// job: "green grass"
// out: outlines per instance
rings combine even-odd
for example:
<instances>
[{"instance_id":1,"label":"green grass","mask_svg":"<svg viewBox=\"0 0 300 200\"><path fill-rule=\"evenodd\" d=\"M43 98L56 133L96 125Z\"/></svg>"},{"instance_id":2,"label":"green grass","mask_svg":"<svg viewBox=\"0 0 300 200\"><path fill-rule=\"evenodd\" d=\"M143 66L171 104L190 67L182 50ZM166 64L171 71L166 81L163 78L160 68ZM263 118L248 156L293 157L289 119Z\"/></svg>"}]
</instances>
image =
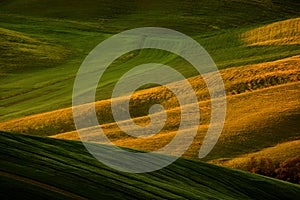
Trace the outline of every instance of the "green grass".
<instances>
[{"instance_id":1,"label":"green grass","mask_svg":"<svg viewBox=\"0 0 300 200\"><path fill-rule=\"evenodd\" d=\"M96 160L88 153L80 142L53 139L13 134L1 132L0 136L1 154L0 152L1 191L0 195L2 199L21 199L33 197L46 199L61 198L70 198L67 194L71 194L90 199L109 198L117 198L128 199L139 198L163 199L167 198L210 199L296 199L300 191L300 186L265 177L204 163L180 158L175 163L161 170L149 173L137 174L123 173L107 167ZM52 187L60 189L61 193L55 192ZM101 146L109 150L110 146Z\"/></svg>"},{"instance_id":2,"label":"green grass","mask_svg":"<svg viewBox=\"0 0 300 200\"><path fill-rule=\"evenodd\" d=\"M185 2L177 1L154 1L150 4L145 2L138 2L124 3L120 1L111 2L105 0L94 2L88 1L83 4L78 1L45 1L37 3L33 0L24 2L24 1L15 0L13 1L1 1L0 5L1 17L0 27L14 35L15 39L8 39L4 37L5 42L12 40L6 49L1 48L1 57L0 61L1 69L0 73L1 77L0 107L1 105L0 121L70 106L74 78L79 67L84 58L97 44L115 33L132 28L147 26L156 26L172 28L191 36L199 42L211 55L220 69L248 64L275 60L299 54L300 49L298 44L254 46L249 46L242 40L241 35L246 32L272 22L295 17L299 17L299 7L297 2L291 1L284 3L276 0L271 6L262 1L202 1L198 2L192 1ZM133 56L119 58L106 74L98 88L97 99L106 99L110 97L112 88L120 76L129 69L141 63L157 61L172 66L180 71L187 77L197 75L185 61L171 54L161 51L152 51L144 50ZM27 41L20 41L20 35L38 42L36 47L45 49L38 52L39 57L32 54L28 56L13 46L29 45ZM154 55L158 56L153 60Z\"/></svg>"},{"instance_id":3,"label":"green grass","mask_svg":"<svg viewBox=\"0 0 300 200\"><path fill-rule=\"evenodd\" d=\"M23 34L15 31L7 30L9 29L0 28L1 42L1 47L0 51L3 52L0 62L9 64L9 66L3 65L0 67L1 75L5 77L5 74L14 73L20 74L27 71L32 71L36 69L47 68L55 66L65 61L68 56L69 52L62 46L51 44L34 39Z\"/></svg>"},{"instance_id":4,"label":"green grass","mask_svg":"<svg viewBox=\"0 0 300 200\"><path fill-rule=\"evenodd\" d=\"M286 18L290 16L298 15L299 8L296 7L300 4L293 0L282 2L277 0L270 4L263 1L248 1L244 0L232 1L219 1L215 0L209 1L197 1L189 0L184 2L177 0L168 0L164 1L154 0L150 3L147 1L138 1L124 2L120 0L101 0L95 1L89 0L84 2L77 0L52 1L48 0L44 0L38 4L36 0L30 0L25 2L21 0L2 0L0 11L4 13L23 15L33 17L39 17L75 20L92 21L102 25L103 32L111 32L115 33L132 28L146 26L162 26L174 29L188 33L193 33L197 35L201 33L213 32L220 29L234 28L241 25L257 24L263 20L276 20L280 18Z\"/></svg>"}]
</instances>

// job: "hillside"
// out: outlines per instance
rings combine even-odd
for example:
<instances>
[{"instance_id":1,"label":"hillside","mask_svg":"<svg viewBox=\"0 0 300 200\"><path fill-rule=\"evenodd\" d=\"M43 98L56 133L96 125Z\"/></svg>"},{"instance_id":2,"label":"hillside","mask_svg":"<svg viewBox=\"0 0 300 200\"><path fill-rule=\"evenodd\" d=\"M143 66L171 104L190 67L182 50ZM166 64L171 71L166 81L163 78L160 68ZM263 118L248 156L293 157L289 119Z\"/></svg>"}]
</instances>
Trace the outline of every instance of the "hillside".
<instances>
[{"instance_id":1,"label":"hillside","mask_svg":"<svg viewBox=\"0 0 300 200\"><path fill-rule=\"evenodd\" d=\"M144 1L132 1L125 4L121 1L112 2L107 0L87 1L83 4L78 1L52 1L44 0L38 3L34 0L26 1L15 0L11 1L3 0L0 3L0 27L11 35L8 39L3 30L0 34L9 44L7 48L1 50L0 64L4 70L0 71L2 81L0 95L0 122L19 117L54 110L71 106L71 99L73 82L79 67L86 55L100 42L115 33L137 27L154 26L172 28L193 37L208 51L220 69L277 60L300 54L298 42L288 42L300 39L296 28L299 21L300 6L298 2L290 0L284 3L273 0L271 4L264 1L247 1L243 0L235 1L154 1L150 4ZM120 58L114 63L98 87L97 99L101 100L110 98L112 88L121 75L126 71L141 63L156 62L170 65L187 77L198 75L187 62L177 56L161 51L143 50ZM266 33L272 32L275 39L281 41L279 46L269 41L263 45L263 40L270 40L259 36L260 45L254 45L255 36L257 32ZM32 48L36 48L26 41L20 40L20 35L24 36L38 42L39 54L35 51L28 51L28 45ZM287 26L283 34L280 30L280 26Z\"/></svg>"},{"instance_id":2,"label":"hillside","mask_svg":"<svg viewBox=\"0 0 300 200\"><path fill-rule=\"evenodd\" d=\"M261 150L265 148L272 147L283 142L293 141L300 136L297 127L299 120L299 80L299 56L295 56L277 61L226 69L220 71L225 83L227 95L227 115L224 128L220 138L214 149L204 160L226 160ZM166 124L160 133L147 139L130 137L119 128L112 117L110 109L110 100L100 101L96 103L96 107L99 121L107 136L117 145L132 148L150 151L156 150L162 147L170 141L176 133L180 120L180 113L177 100L165 87L156 87L139 91L134 94L131 100L131 115L135 117L134 121L143 126L149 123L148 109L154 103L162 103L167 110L168 116ZM6 122L0 123L0 129L20 133L76 140L80 139L79 138L74 125L71 108L63 109L12 120ZM209 96L206 89L204 81L199 76L190 78L189 80L195 91L199 100L199 107L201 111L201 124L199 128L198 133L192 145L184 155L186 158L198 159L198 152L209 124L210 112L210 101L208 101ZM89 132L91 137L97 133L97 127L91 127ZM289 148L285 149L286 154L291 156L296 153ZM171 84L176 84L180 87L180 82ZM282 95L282 91L285 91L285 95ZM277 157L281 156L283 154L278 154Z\"/></svg>"},{"instance_id":3,"label":"hillside","mask_svg":"<svg viewBox=\"0 0 300 200\"><path fill-rule=\"evenodd\" d=\"M25 2L21 0L2 0L0 8L1 13L15 14L33 17L38 17L54 19L60 19L77 20L97 22L101 27L102 32L111 32L115 33L136 27L157 26L170 28L189 33L209 32L221 29L225 29L238 27L242 25L256 24L263 21L271 21L294 16L299 14L299 2L292 0L288 0L284 2L277 0L270 1L264 0L256 0L252 1L240 0L231 1L223 0L220 1L216 0L206 1L202 0L198 1L189 0L185 1L175 0L165 0L167 1L152 0L151 3L145 0L124 2L120 0L96 0L98 1L88 0L84 2L77 0L66 0L62 1L56 0L44 0L38 3L38 0L29 0Z\"/></svg>"},{"instance_id":4,"label":"hillside","mask_svg":"<svg viewBox=\"0 0 300 200\"><path fill-rule=\"evenodd\" d=\"M0 142L1 148L0 158L1 199L38 199L84 199L117 198L127 199L140 198L163 199L167 198L208 199L214 198L219 199L296 199L300 191L300 186L261 176L190 160L180 159L166 168L155 172L140 174L121 173L105 166L96 160L87 152L80 142L53 139L20 135L1 132L0 136L1 138ZM103 148L111 148L108 146L103 146Z\"/></svg>"},{"instance_id":5,"label":"hillside","mask_svg":"<svg viewBox=\"0 0 300 200\"><path fill-rule=\"evenodd\" d=\"M21 73L30 69L48 67L54 66L61 62L68 57L69 52L65 50L63 46L52 44L37 40L18 32L0 28L0 33L1 37L0 41L2 45L1 46L0 52L5 53L0 56L0 63L9 63L9 66L5 65L1 65L0 69L1 73L1 77L8 73L15 72ZM52 63L52 65L41 66L40 62L41 63ZM14 57L17 53L18 57ZM21 66L19 63L22 63L22 68Z\"/></svg>"},{"instance_id":6,"label":"hillside","mask_svg":"<svg viewBox=\"0 0 300 200\"><path fill-rule=\"evenodd\" d=\"M221 70L220 71L228 97L229 99L238 94L243 94L244 97L248 97L253 92L257 90L279 85L283 85L289 83L298 83L300 79L299 75L300 65L300 55L271 62L267 62L259 64L249 65ZM45 135L47 136L75 130L73 121L71 108L62 109L15 119L0 123L0 129L3 130L30 134ZM131 114L134 118L139 117L147 116L149 107L155 103L161 103L168 110L178 109L178 103L176 97L164 86L157 87L146 89L135 92L131 98L130 105ZM204 81L201 76L196 76L188 79L194 90L199 101L206 105L203 107L209 107L209 102L206 102L210 97ZM113 116L111 114L110 105L111 99L96 102L96 108L100 123L103 124L114 122ZM209 111L207 110L201 115L206 123L208 123ZM170 83L184 90L181 82ZM269 99L276 102L277 100L267 95L263 98ZM289 105L289 99L283 99L285 105ZM299 96L296 92L291 91L296 98ZM273 89L263 91L265 92L270 91L271 96ZM243 98L242 96L233 98ZM273 105L268 107L272 109ZM291 104L290 108L294 108ZM228 118L231 118L229 114Z\"/></svg>"},{"instance_id":7,"label":"hillside","mask_svg":"<svg viewBox=\"0 0 300 200\"><path fill-rule=\"evenodd\" d=\"M272 147L265 148L261 150L256 152L243 155L230 160L222 160L218 162L219 161L214 161L214 163L217 163L226 166L239 169L247 170L247 168L249 164L253 158L257 159L257 160L266 158L272 160L273 164L277 165L282 162L290 158L293 158L299 155L300 149L300 141L298 137L297 139L293 141L285 142L278 144Z\"/></svg>"},{"instance_id":8,"label":"hillside","mask_svg":"<svg viewBox=\"0 0 300 200\"><path fill-rule=\"evenodd\" d=\"M178 0L131 0L127 1L115 0L0 0L0 76L1 80L0 91L0 199L105 199L110 198L131 199L297 199L300 193L300 186L240 171L244 170L299 184L300 142L299 126L300 120L300 5L299 0L195 0L182 1ZM199 149L204 146L204 138L209 127L216 125L211 121L212 101L218 105L219 99L211 99L204 78L184 59L172 53L156 49L146 49L131 51L115 59L107 69L99 81L95 99L95 106L99 123L105 134L113 144L129 151L138 152L155 151L170 143L177 133L182 114L177 97L166 87L148 83L135 91L130 100L130 116L141 129L129 127L126 120L116 122L111 112L112 92L116 84L125 73L139 65L149 63L160 63L171 67L182 74L194 89L198 101L185 106L199 106L201 117L199 127L184 127L183 137L190 138L191 130L199 130L192 143L182 156L174 164L155 172L140 174L124 173L107 167L91 156L81 142L73 120L72 105L73 84L80 65L95 46L117 33L137 27L162 27L174 29L188 35L204 47L215 62L223 79L227 97L227 108L225 124L218 142L207 156L199 161ZM86 139L94 147L109 152L106 158L121 162L115 156L115 150L97 135L99 126L85 128L88 132ZM166 121L160 132L150 137L134 137L120 128L120 124L141 136L146 136L145 126L151 124L152 130L156 130L165 115ZM182 81L167 83L185 94L185 100L192 95ZM149 114L149 110L153 104L161 104L166 111ZM170 154L160 156L164 158L174 158L181 148L173 145ZM80 115L83 120L89 121L88 110L82 109ZM175 37L167 40L181 49ZM143 44L152 43L151 38L144 37ZM119 97L117 107L127 97ZM146 72L141 69L135 75L142 75ZM192 119L191 110L187 118ZM158 38L157 42L166 43ZM156 120L150 121L154 115ZM267 173L259 173L266 169ZM151 165L155 162L149 159ZM133 161L126 157L128 162Z\"/></svg>"},{"instance_id":9,"label":"hillside","mask_svg":"<svg viewBox=\"0 0 300 200\"><path fill-rule=\"evenodd\" d=\"M296 18L294 19L290 19L282 21L272 23L249 31L244 33L242 36L243 40L250 46L278 45L297 44L299 44L300 42L300 18Z\"/></svg>"},{"instance_id":10,"label":"hillside","mask_svg":"<svg viewBox=\"0 0 300 200\"><path fill-rule=\"evenodd\" d=\"M289 84L261 90L255 92L228 97L227 115L224 128L217 144L211 153L204 160L224 159L228 159L248 153L250 153L288 141L292 141L300 137L297 127L299 120L299 93L297 93L300 85L298 84ZM173 109L167 112L170 116L167 121L166 125L163 130L156 135L146 139L129 137L113 123L105 124L101 126L106 134L114 144L127 147L146 150L157 150L165 145L175 136L179 121L179 114L178 109ZM204 101L199 104L202 113L201 118L201 124L199 127L198 134L189 149L184 155L185 157L197 159L199 149L203 141L203 138L207 130L210 115L209 102ZM56 138L73 139L80 139L75 131L71 132L63 133L52 136ZM135 122L141 125L147 125L149 117L143 117L135 119ZM97 134L97 127L91 127L89 137ZM284 152L277 156L281 156L285 153L289 155L291 147L287 146ZM280 95L283 89L288 97ZM278 105L278 101L285 103Z\"/></svg>"}]
</instances>

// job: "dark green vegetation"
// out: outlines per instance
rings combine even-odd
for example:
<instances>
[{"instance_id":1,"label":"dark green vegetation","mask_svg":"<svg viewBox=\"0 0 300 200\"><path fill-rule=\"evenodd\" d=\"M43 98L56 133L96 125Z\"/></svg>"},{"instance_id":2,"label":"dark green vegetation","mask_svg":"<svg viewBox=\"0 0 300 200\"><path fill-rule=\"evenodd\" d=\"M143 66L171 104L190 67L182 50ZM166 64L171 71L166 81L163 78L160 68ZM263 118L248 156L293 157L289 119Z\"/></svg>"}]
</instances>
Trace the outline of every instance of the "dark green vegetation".
<instances>
[{"instance_id":1,"label":"dark green vegetation","mask_svg":"<svg viewBox=\"0 0 300 200\"><path fill-rule=\"evenodd\" d=\"M296 199L300 191L300 186L252 174L190 160L180 159L173 164L161 170L155 172L144 174L131 174L119 172L105 166L96 160L88 153L80 142L53 139L38 137L20 135L1 132L0 137L1 152L0 155L1 199L10 199L39 198L44 199L63 198L67 199L77 197L94 199L113 198L129 199L138 198L148 199L179 198L184 198L193 199L197 198L206 199Z\"/></svg>"},{"instance_id":2,"label":"dark green vegetation","mask_svg":"<svg viewBox=\"0 0 300 200\"><path fill-rule=\"evenodd\" d=\"M0 121L70 106L73 82L76 72L87 53L100 42L113 34L132 28L148 26L155 26L171 28L182 32L196 39L211 55L219 68L223 68L275 60L300 53L299 44L289 45L248 46L240 37L244 32L268 23L285 19L299 17L300 7L298 1L253 1L249 2L244 0L234 1L178 1L133 1L128 2L103 0L97 1L55 1L46 0L42 1L1 0L0 5L0 27L1 41L6 40L1 48L0 71L1 80L0 103L1 108ZM105 99L110 97L110 91L120 76L130 68L141 63L156 62L167 64L179 70L187 77L196 75L189 65L181 59L165 52L144 50L124 56L117 61L111 67L101 81L97 99Z\"/></svg>"}]
</instances>

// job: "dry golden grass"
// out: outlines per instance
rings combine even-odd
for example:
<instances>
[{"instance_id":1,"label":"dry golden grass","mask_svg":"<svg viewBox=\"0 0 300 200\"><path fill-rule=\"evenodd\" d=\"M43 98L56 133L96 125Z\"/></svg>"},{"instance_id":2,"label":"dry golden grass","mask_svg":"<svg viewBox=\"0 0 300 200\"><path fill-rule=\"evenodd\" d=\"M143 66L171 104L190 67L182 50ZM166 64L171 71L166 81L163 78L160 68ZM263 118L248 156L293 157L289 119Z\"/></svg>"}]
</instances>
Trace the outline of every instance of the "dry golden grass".
<instances>
[{"instance_id":1,"label":"dry golden grass","mask_svg":"<svg viewBox=\"0 0 300 200\"><path fill-rule=\"evenodd\" d=\"M246 94L232 96L228 98L228 106L226 122L221 136L217 144L207 159L211 160L221 158L230 159L244 154L253 152L287 141L291 141L300 136L298 128L300 117L300 100L300 84L299 82L267 88Z\"/></svg>"},{"instance_id":2,"label":"dry golden grass","mask_svg":"<svg viewBox=\"0 0 300 200\"><path fill-rule=\"evenodd\" d=\"M299 95L300 85L299 81L300 55L282 60L272 62L227 69L220 71L225 83L228 104L227 107L227 116L222 134L217 144L213 150L205 159L212 161L228 160L284 142L293 141L299 134L298 128L300 110ZM113 120L110 108L111 100L107 100L96 102L97 113L104 132L113 143L119 146L152 151L157 150L170 142L177 132L180 120L180 110L175 96L165 87L156 87L136 92L132 97L131 102L131 113L133 113L135 123L144 126L150 123L148 113L149 106L159 102L163 104L167 110L167 120L165 125L161 132L151 137L145 138L135 138L128 135L121 130ZM71 108L67 108L46 113L26 117L5 122L0 124L0 129L31 134L52 136L50 137L77 140L80 139L74 127ZM198 96L201 116L201 124L198 129L198 133L195 138L192 144L184 155L184 157L196 159L204 137L208 128L210 119L210 101L205 84L200 76L189 78L189 80ZM90 138L97 137L97 127L90 127L89 134ZM180 87L180 82L174 83ZM85 116L85 111L82 111L82 115Z\"/></svg>"},{"instance_id":3,"label":"dry golden grass","mask_svg":"<svg viewBox=\"0 0 300 200\"><path fill-rule=\"evenodd\" d=\"M293 18L295 19L290 19L269 24L249 31L245 33L241 36L244 42L250 46L263 45L277 45L296 44L300 44L300 18Z\"/></svg>"},{"instance_id":4,"label":"dry golden grass","mask_svg":"<svg viewBox=\"0 0 300 200\"><path fill-rule=\"evenodd\" d=\"M231 160L224 161L218 160L213 161L213 163L219 164L224 166L246 170L248 165L251 161L252 157L258 160L263 158L267 158L271 160L275 165L280 163L292 157L294 157L299 156L300 150L300 141L298 137L298 140L285 142L276 145L272 147L265 148L257 152L246 154L238 157Z\"/></svg>"},{"instance_id":5,"label":"dry golden grass","mask_svg":"<svg viewBox=\"0 0 300 200\"><path fill-rule=\"evenodd\" d=\"M299 70L300 68L300 55L276 61L221 70L220 72L223 78L227 95L233 95L252 91L273 86L292 82L296 82L300 80ZM67 108L11 120L0 123L0 130L3 130L22 133L48 136L75 130L71 108ZM175 109L179 106L176 97L165 87L161 86L136 92L132 97L130 103L130 108L132 116L135 118L147 116L149 107L155 103L160 103L164 106L166 110ZM111 100L105 100L103 101L96 102L96 108L98 117L100 124L105 124L114 122L110 106ZM194 89L199 101L205 101L209 99L208 91L206 85L201 76L198 76L188 79ZM202 124L206 124L209 123L209 113L210 105L209 104L201 106L202 118ZM174 115L174 113L169 115L171 122L170 120L168 131L175 130L179 114ZM140 125L149 123L149 117L144 117ZM177 87L182 87L182 83L179 82L171 84L177 84ZM82 115L85 116L85 111L82 111Z\"/></svg>"},{"instance_id":6,"label":"dry golden grass","mask_svg":"<svg viewBox=\"0 0 300 200\"><path fill-rule=\"evenodd\" d=\"M300 136L296 127L299 122L300 106L299 100L300 96L299 92L300 86L300 82L281 85L254 91L250 93L244 93L237 95L228 96L228 105L227 116L224 129L218 143L210 155L205 159L212 160L223 158L228 159L265 148L283 142L292 140ZM105 124L101 126L108 137L115 145L137 149L151 151L156 150L166 145L175 136L178 124L180 112L178 108L167 111L169 116L165 128L158 134L149 138L138 138L130 137L119 129L116 123ZM208 127L208 123L203 123L199 126L198 133L193 143L184 155L186 158L196 158L200 147ZM210 118L209 106L210 101L203 101L198 104L201 110L202 123L204 118ZM78 132L74 131L51 136L55 138L72 139L79 139ZM142 125L147 122L148 117L135 118L136 122ZM88 130L90 135L96 137L97 135L97 127L92 127ZM288 147L285 151L288 152ZM282 95L283 91L285 95Z\"/></svg>"}]
</instances>

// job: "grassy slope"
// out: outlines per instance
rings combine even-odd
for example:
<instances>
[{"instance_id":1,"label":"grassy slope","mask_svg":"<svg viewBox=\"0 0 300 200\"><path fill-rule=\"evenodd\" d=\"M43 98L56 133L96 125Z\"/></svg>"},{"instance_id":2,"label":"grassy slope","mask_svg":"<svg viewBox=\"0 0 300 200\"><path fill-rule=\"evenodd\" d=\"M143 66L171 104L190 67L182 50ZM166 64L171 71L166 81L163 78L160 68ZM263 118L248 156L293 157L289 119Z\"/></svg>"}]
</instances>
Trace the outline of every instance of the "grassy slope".
<instances>
[{"instance_id":1,"label":"grassy slope","mask_svg":"<svg viewBox=\"0 0 300 200\"><path fill-rule=\"evenodd\" d=\"M228 106L226 122L222 135L216 147L205 160L227 159L260 150L267 147L273 146L279 143L293 140L300 135L296 127L299 122L299 92L299 75L298 77L299 56L268 63L226 69L221 71L228 96ZM138 118L134 119L138 124L145 125L150 122L147 116L149 106L156 102L162 103L168 110L169 116L166 125L161 133L149 139L135 139L130 137L120 130L116 124L112 123L113 119L110 113L110 100L96 102L96 106L100 122L106 133L115 144L122 146L139 149L150 150L154 150L163 146L173 138L179 125L180 115L175 98L163 87L158 87L139 91L132 98L131 105L132 115ZM52 137L68 139L80 139L74 129L71 108L64 109L8 121L0 124L1 129L15 132L38 135L56 135ZM197 153L209 123L210 111L210 102L206 100L208 96L203 80L199 77L194 77L189 79L195 90L200 101L199 106L201 110L201 125L194 143L186 153L184 157L193 158L197 158ZM96 134L94 127L90 128L90 135ZM285 96L281 95L282 91L285 91Z\"/></svg>"},{"instance_id":2,"label":"grassy slope","mask_svg":"<svg viewBox=\"0 0 300 200\"><path fill-rule=\"evenodd\" d=\"M22 34L45 43L49 43L57 45L64 48L59 50L69 52L68 56L61 62L54 66L51 60L35 63L32 57L24 57L21 62L15 63L19 59L14 59L9 62L5 54L2 54L3 59L1 65L7 68L11 68L17 64L19 68L25 68L27 64L27 71L10 71L10 73L2 74L1 95L0 99L1 113L1 118L5 116L9 118L16 116L38 112L44 110L49 110L70 105L71 94L73 82L76 72L81 61L88 52L86 49L92 49L96 43L107 37L106 34L97 33L96 31L92 32L96 28L90 28L89 24L72 22L68 21L63 21L40 19L33 20L29 18L19 17L14 17L6 16L5 24L9 24L9 29L13 29L15 25L19 31L21 30ZM17 57L23 53L19 51L14 51L13 56ZM40 68L31 68L33 63ZM87 41L81 42L83 37Z\"/></svg>"},{"instance_id":3,"label":"grassy slope","mask_svg":"<svg viewBox=\"0 0 300 200\"><path fill-rule=\"evenodd\" d=\"M17 0L12 1L2 0L0 4L1 19L0 26L1 41L6 45L0 49L1 53L0 121L70 106L72 84L77 70L85 55L97 44L114 33L131 28L145 26L160 26L172 28L192 36L206 48L216 62L219 68L226 68L249 64L271 61L299 54L299 3L291 0L283 2L275 1L269 5L266 1L187 1L174 3L169 1L151 1L152 3L141 1L124 4L122 1L97 1L99 6L95 6L95 1L86 1L84 5L76 1L44 1L38 3L34 0L25 1ZM268 89L251 95L242 95L230 98L232 105L229 120L224 130L225 135L220 140L213 152L209 155L208 160L226 160L238 156L237 160L231 163L243 165L247 154L260 156L267 155L272 152L275 160L282 156L291 156L300 151L290 146L299 135L297 128L299 121L299 105L295 99L300 98L297 94L297 85L291 84L281 87ZM123 57L113 65L99 88L98 99L107 99L110 95L110 90L118 78L124 71L141 62L149 62L154 55L159 55L157 61L174 66L188 77L195 75L190 69L189 65L175 56L163 52L149 51L142 51L133 56ZM157 137L162 142L144 146L144 141L138 142L126 137L111 124L107 124L107 132L116 144L126 146L150 150L168 141L173 137L176 126L172 125L166 133ZM247 80L243 77L241 82L236 82L226 89L230 93L238 93L257 88L256 80L265 80L270 86L275 82L288 79L289 72L281 74L273 73ZM28 133L32 132L47 134L72 130L72 120L69 113L57 112L67 121L51 119L40 124L49 123L45 126L34 126L22 130ZM209 108L209 104L204 103L201 110L205 117L198 136L185 157L195 158L207 126ZM56 136L76 139L76 132ZM146 124L148 117L138 119L137 123ZM178 120L175 109L170 124ZM282 94L282 90L287 90L288 100ZM293 77L299 77L299 71L296 70ZM278 107L278 101L288 103ZM144 116L145 112L137 113L137 116ZM267 109L255 110L267 105ZM240 110L241 116L236 114L236 110ZM111 122L110 115L105 121ZM296 18L288 20L280 21L280 19ZM280 149L287 147L284 153ZM249 75L256 75L249 70ZM27 51L32 48L38 51ZM256 154L251 152L262 150ZM106 109L109 101L105 102ZM166 12L165 6L169 8ZM236 73L231 76L240 75ZM278 79L282 74L283 78Z\"/></svg>"},{"instance_id":4,"label":"grassy slope","mask_svg":"<svg viewBox=\"0 0 300 200\"><path fill-rule=\"evenodd\" d=\"M278 1L271 5L258 1L218 1L184 2L156 1L151 4L139 1L124 4L120 0L113 3L107 1L87 2L83 5L77 1L67 2L55 1L39 3L35 1L0 1L1 20L0 26L10 31L15 31L40 42L58 48L55 52L47 52L49 57L54 57L58 51L60 56L66 54L63 62L58 62L54 65L51 59L36 60L28 56L22 58L22 62L17 63L18 59L11 59L5 54L1 54L1 65L6 69L17 68L28 69L29 71L20 73L16 70L8 72L1 70L2 80L0 98L1 111L0 116L1 121L35 113L47 111L70 106L73 81L77 70L85 56L93 47L113 33L135 27L148 26L162 26L176 29L192 36L203 45L215 60L219 68L229 67L274 60L299 54L299 44L258 46L249 46L243 39L242 34L269 22L291 17L299 17L296 2L290 1L283 4ZM97 99L105 99L110 97L110 91L118 79L124 72L142 62L153 62L152 55L159 55L155 61L173 66L188 77L195 75L188 64L182 60L165 52L148 51L142 51L137 56L120 59L101 82ZM24 52L10 49L12 56L17 57ZM16 38L15 43L22 45ZM254 15L248 14L249 9Z\"/></svg>"},{"instance_id":5,"label":"grassy slope","mask_svg":"<svg viewBox=\"0 0 300 200\"><path fill-rule=\"evenodd\" d=\"M257 152L252 153L240 156L228 161L214 161L214 163L217 163L225 166L246 170L247 167L251 160L251 158L255 158L259 160L261 158L267 158L271 159L274 164L278 164L290 158L298 156L300 151L300 142L299 137L297 140L286 142L281 143L274 146L263 149Z\"/></svg>"},{"instance_id":6,"label":"grassy slope","mask_svg":"<svg viewBox=\"0 0 300 200\"><path fill-rule=\"evenodd\" d=\"M300 18L293 18L295 19L290 19L282 21L272 23L268 25L248 31L242 35L243 38L246 43L251 46L275 45L299 44L300 42L299 40L300 36Z\"/></svg>"},{"instance_id":7,"label":"grassy slope","mask_svg":"<svg viewBox=\"0 0 300 200\"><path fill-rule=\"evenodd\" d=\"M129 174L116 171L105 166L90 156L80 142L59 140L5 133L1 132L0 136L1 138L0 143L1 147L0 160L1 198L11 199L38 198L48 199L59 198L63 198L67 199L73 196L92 199L107 198L120 198L124 199L141 198L148 198L155 199L168 198L209 199L213 198L222 199L296 199L300 191L300 186L256 175L194 161L182 159L177 160L175 163L159 171L143 174Z\"/></svg>"},{"instance_id":8,"label":"grassy slope","mask_svg":"<svg viewBox=\"0 0 300 200\"><path fill-rule=\"evenodd\" d=\"M297 84L289 84L261 90L246 94L242 94L228 97L228 108L226 122L220 138L213 150L204 160L213 160L217 159L228 160L249 153L256 152L268 147L271 147L283 142L296 140L300 136L297 127L299 123L299 95L298 91L300 86L298 82ZM176 133L179 117L179 112L175 109L169 111L171 117L168 120L163 130L158 134L147 139L138 139L130 137L123 132L113 123L101 125L103 129L110 139L114 144L132 148L148 150L155 150L164 146L173 138ZM199 126L198 134L193 143L184 155L185 157L197 159L199 150L205 134L207 130L209 113L209 102L200 102L201 115L203 124ZM59 134L52 137L58 138L71 139L79 139L76 131ZM278 156L293 156L295 153L295 148L285 148L285 151L279 152ZM148 117L135 119L137 123L143 125L147 125ZM90 128L90 136L97 134L97 129ZM281 95L283 89L286 91L286 96ZM278 105L278 100L283 103ZM300 151L296 149L296 153Z\"/></svg>"},{"instance_id":9,"label":"grassy slope","mask_svg":"<svg viewBox=\"0 0 300 200\"><path fill-rule=\"evenodd\" d=\"M103 24L103 30L114 33L136 27L149 26L162 26L190 33L208 32L220 29L234 28L241 25L254 24L262 20L275 20L291 16L298 15L298 7L299 3L293 0L282 2L278 0L268 3L264 1L247 1L243 0L231 1L223 1L213 0L208 2L203 0L199 1L188 0L184 2L177 0L168 0L164 1L154 0L150 3L144 0L140 1L136 1L124 2L120 0L96 0L98 1L88 0L83 3L79 0L66 0L62 2L57 0L47 0L37 3L37 0L30 0L25 2L21 0L2 0L0 10L5 13L14 14L18 14L33 17L44 17L49 18L78 20L78 18L84 21L92 21Z\"/></svg>"},{"instance_id":10,"label":"grassy slope","mask_svg":"<svg viewBox=\"0 0 300 200\"><path fill-rule=\"evenodd\" d=\"M2 77L9 73L14 72L21 73L28 70L33 70L36 68L42 68L54 66L63 61L68 55L68 51L65 50L63 46L60 46L53 44L52 45L27 36L21 33L2 28L0 28L1 42L1 47L0 51L3 52L0 62L3 63L9 63L10 66L5 65L1 65L0 69ZM47 64L52 62L52 65ZM15 55L20 55L16 57ZM19 64L22 63L22 65Z\"/></svg>"},{"instance_id":11,"label":"grassy slope","mask_svg":"<svg viewBox=\"0 0 300 200\"><path fill-rule=\"evenodd\" d=\"M298 56L261 64L242 66L243 67L232 68L220 71L222 77L226 88L227 95L232 95L245 93L246 98L250 93L248 92L272 86L299 81L299 77L298 73L300 65L300 57ZM46 135L51 135L63 132L71 131L75 130L73 123L71 108L63 109L22 118L15 119L5 122L0 123L0 128L4 130L31 134ZM148 108L154 103L162 103L167 110L173 109L179 107L175 96L164 87L154 87L156 88L146 89L135 93L131 100L131 115L134 117L142 117L148 115ZM199 101L205 101L209 99L209 95L205 83L199 75L188 79L194 89ZM101 124L114 122L110 109L110 100L96 102L97 113ZM203 115L205 123L208 123L208 110ZM283 100L287 106L289 102L288 99ZM178 83L172 83L178 85L178 87L182 87L179 81ZM228 117L230 120L231 116L229 113ZM295 97L297 97L297 93L294 93Z\"/></svg>"}]
</instances>

